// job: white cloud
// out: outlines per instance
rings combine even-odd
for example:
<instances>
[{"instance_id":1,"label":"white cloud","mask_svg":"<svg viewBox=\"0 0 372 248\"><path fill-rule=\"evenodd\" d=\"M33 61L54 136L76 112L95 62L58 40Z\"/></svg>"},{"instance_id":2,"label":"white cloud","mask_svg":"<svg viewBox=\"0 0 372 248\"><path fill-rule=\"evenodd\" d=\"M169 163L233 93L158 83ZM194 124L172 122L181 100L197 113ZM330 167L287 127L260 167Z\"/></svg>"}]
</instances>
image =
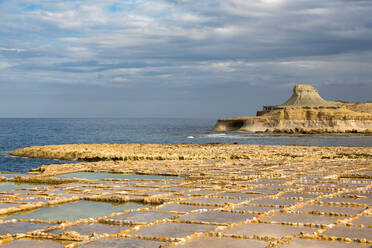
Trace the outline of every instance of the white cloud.
<instances>
[{"instance_id":1,"label":"white cloud","mask_svg":"<svg viewBox=\"0 0 372 248\"><path fill-rule=\"evenodd\" d=\"M0 60L0 70L5 69L11 66L11 64L7 63L9 62L3 61Z\"/></svg>"},{"instance_id":2,"label":"white cloud","mask_svg":"<svg viewBox=\"0 0 372 248\"><path fill-rule=\"evenodd\" d=\"M216 34L221 37L223 38L230 37L238 36L242 32L244 32L244 28L242 27L232 26L228 26L226 27L220 27L215 29Z\"/></svg>"},{"instance_id":3,"label":"white cloud","mask_svg":"<svg viewBox=\"0 0 372 248\"><path fill-rule=\"evenodd\" d=\"M20 52L24 52L25 50L26 49L12 48L4 48L0 47L0 51L4 51L15 52L19 53Z\"/></svg>"}]
</instances>

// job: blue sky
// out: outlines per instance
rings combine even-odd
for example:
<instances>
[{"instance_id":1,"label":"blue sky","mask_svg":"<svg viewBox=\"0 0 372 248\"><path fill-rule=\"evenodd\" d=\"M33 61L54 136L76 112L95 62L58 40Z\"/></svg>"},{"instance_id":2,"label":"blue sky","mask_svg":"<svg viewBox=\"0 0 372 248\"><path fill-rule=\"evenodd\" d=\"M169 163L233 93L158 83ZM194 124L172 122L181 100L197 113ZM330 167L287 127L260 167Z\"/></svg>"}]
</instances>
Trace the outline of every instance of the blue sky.
<instances>
[{"instance_id":1,"label":"blue sky","mask_svg":"<svg viewBox=\"0 0 372 248\"><path fill-rule=\"evenodd\" d=\"M372 101L372 0L260 0L254 1L236 0L193 1L189 0L108 0L104 1L90 0L0 0L0 117L206 117L211 118L252 115L263 105L280 104L290 96L294 83L306 83L317 87L321 96L328 100Z\"/></svg>"}]
</instances>

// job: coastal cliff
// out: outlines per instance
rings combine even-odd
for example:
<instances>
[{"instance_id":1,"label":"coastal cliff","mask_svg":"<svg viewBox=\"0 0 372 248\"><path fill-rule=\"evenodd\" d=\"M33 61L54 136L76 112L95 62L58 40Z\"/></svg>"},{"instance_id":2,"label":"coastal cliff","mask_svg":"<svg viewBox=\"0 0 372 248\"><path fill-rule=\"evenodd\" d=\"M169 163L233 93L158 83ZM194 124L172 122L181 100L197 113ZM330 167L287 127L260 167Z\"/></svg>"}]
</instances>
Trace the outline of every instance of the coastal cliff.
<instances>
[{"instance_id":1,"label":"coastal cliff","mask_svg":"<svg viewBox=\"0 0 372 248\"><path fill-rule=\"evenodd\" d=\"M236 131L259 132L307 133L372 133L372 103L347 103L339 101L327 101L320 97L316 89L308 85L295 85L292 97L283 104L275 106L264 106L262 111L258 111L256 117L240 117L219 119L215 125L214 130L219 131Z\"/></svg>"}]
</instances>

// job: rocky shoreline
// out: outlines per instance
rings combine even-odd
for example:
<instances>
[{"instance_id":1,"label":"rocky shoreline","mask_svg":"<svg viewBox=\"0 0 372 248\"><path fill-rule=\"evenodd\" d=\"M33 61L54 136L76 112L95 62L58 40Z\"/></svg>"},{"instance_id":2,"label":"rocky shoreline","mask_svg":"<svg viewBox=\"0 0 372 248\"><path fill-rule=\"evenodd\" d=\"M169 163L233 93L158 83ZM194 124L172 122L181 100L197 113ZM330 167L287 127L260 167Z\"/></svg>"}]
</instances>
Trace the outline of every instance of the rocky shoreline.
<instances>
[{"instance_id":1,"label":"rocky shoreline","mask_svg":"<svg viewBox=\"0 0 372 248\"><path fill-rule=\"evenodd\" d=\"M110 160L115 161L180 161L187 160L192 161L215 160L255 159L268 159L274 158L278 160L299 156L303 158L313 159L321 159L324 153L341 158L350 154L367 158L372 158L372 148L368 147L342 147L292 146L248 145L240 144L224 144L220 143L204 144L195 144L188 143L184 144L76 144L58 145L36 146L28 147L16 150L10 153L10 155L24 157L50 159L70 160L97 161L106 161ZM75 163L70 165L74 167Z\"/></svg>"},{"instance_id":2,"label":"rocky shoreline","mask_svg":"<svg viewBox=\"0 0 372 248\"><path fill-rule=\"evenodd\" d=\"M372 135L372 121L366 120L367 121L347 120L277 120L272 118L246 117L238 118L224 118L218 120L214 128L215 131L238 131L242 132L265 133L305 134L359 134Z\"/></svg>"}]
</instances>

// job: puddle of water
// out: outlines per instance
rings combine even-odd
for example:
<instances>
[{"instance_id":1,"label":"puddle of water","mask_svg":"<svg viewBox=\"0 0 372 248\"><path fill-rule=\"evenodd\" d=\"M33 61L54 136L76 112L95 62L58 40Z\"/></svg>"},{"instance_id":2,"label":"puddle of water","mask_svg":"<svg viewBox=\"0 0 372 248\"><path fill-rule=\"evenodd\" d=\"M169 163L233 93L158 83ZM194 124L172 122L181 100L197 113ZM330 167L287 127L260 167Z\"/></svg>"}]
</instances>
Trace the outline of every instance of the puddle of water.
<instances>
[{"instance_id":1,"label":"puddle of water","mask_svg":"<svg viewBox=\"0 0 372 248\"><path fill-rule=\"evenodd\" d=\"M119 179L125 179L134 180L138 179L145 180L165 180L176 179L180 179L180 177L172 176L160 176L150 175L130 174L126 174L106 173L100 173L82 172L78 172L76 173L72 173L56 176L54 177L59 178L61 178L70 179L75 177L76 178L95 180L106 179L106 178Z\"/></svg>"},{"instance_id":2,"label":"puddle of water","mask_svg":"<svg viewBox=\"0 0 372 248\"><path fill-rule=\"evenodd\" d=\"M0 192L5 191L7 191L19 189L23 189L32 188L36 186L37 185L23 184L18 184L7 182L5 183L0 183Z\"/></svg>"},{"instance_id":3,"label":"puddle of water","mask_svg":"<svg viewBox=\"0 0 372 248\"><path fill-rule=\"evenodd\" d=\"M61 205L55 206L49 206L45 207L29 212L16 214L8 216L3 220L14 219L36 219L52 221L57 220L61 220L74 221L80 219L94 218L108 215L114 212L120 212L129 209L134 209L143 207L145 205L133 203L114 205L110 203L100 202L81 200L81 201L69 203Z\"/></svg>"},{"instance_id":4,"label":"puddle of water","mask_svg":"<svg viewBox=\"0 0 372 248\"><path fill-rule=\"evenodd\" d=\"M32 176L32 174L20 173L0 173L0 177L10 178L14 178L16 176L22 176L27 177Z\"/></svg>"}]
</instances>

